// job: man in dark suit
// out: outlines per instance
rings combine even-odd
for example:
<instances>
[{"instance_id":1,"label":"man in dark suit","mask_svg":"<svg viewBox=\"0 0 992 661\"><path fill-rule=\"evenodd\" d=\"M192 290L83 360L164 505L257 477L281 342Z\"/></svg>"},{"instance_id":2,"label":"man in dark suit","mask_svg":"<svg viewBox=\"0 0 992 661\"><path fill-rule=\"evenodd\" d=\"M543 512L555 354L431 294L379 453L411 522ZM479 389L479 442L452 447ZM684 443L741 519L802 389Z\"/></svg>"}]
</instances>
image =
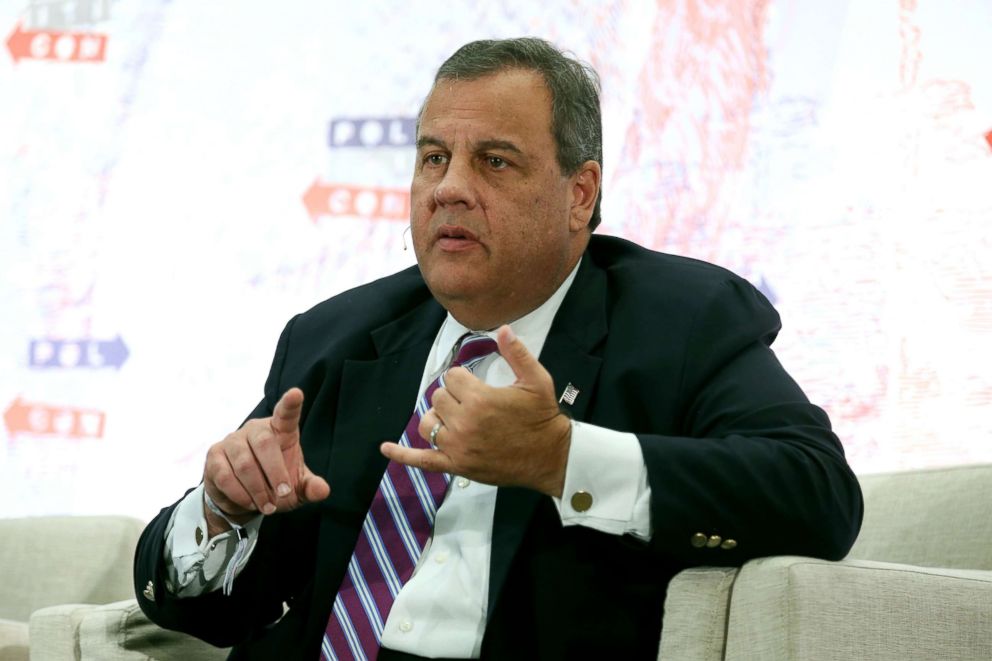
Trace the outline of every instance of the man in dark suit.
<instances>
[{"instance_id":1,"label":"man in dark suit","mask_svg":"<svg viewBox=\"0 0 992 661\"><path fill-rule=\"evenodd\" d=\"M290 321L280 338L263 399L242 427L209 450L202 484L151 522L139 545L134 568L139 604L155 622L234 649L236 658L470 658L653 658L657 653L666 585L676 572L693 565L735 565L763 555L796 554L840 559L854 541L861 519L861 494L825 414L808 401L768 348L780 328L778 314L748 282L716 266L648 251L620 239L590 236L599 220L602 144L596 74L538 39L469 43L442 65L420 116L411 221L418 266L334 297ZM453 477L412 575L391 588L368 579L370 598L348 611L348 595L362 594L365 579L353 573L363 544L376 537L374 513L394 467L413 475L449 474ZM472 367L447 367L470 331L494 338L499 350ZM439 373L446 378L409 424L432 448L398 441L420 394ZM359 640L365 626L376 633L372 645Z\"/></svg>"}]
</instances>

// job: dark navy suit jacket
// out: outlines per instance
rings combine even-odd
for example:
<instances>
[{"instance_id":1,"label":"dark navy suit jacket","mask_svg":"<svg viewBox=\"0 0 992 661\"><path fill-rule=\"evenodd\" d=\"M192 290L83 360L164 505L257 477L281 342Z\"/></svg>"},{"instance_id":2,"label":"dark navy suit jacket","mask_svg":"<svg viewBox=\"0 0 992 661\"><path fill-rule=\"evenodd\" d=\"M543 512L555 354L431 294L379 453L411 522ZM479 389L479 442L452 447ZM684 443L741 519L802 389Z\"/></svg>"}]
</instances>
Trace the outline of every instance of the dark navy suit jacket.
<instances>
[{"instance_id":1,"label":"dark navy suit jacket","mask_svg":"<svg viewBox=\"0 0 992 661\"><path fill-rule=\"evenodd\" d=\"M768 348L780 328L779 316L761 293L731 272L702 262L653 252L617 238L593 236L575 280L555 318L539 360L552 374L559 394L569 382L581 393L566 411L575 419L637 435L648 470L653 536L649 543L575 526L563 528L551 498L523 488L499 488L493 526L488 618L482 658L656 658L666 586L677 571L696 565L738 565L758 556L793 554L838 559L845 555L861 527L861 493L825 413L811 404ZM166 591L162 557L164 532L174 504L149 523L135 557L137 601L153 621L223 646L234 645L233 658L316 659L327 618L365 515L386 464L377 447L384 440L398 438L411 413L427 355L445 315L415 267L331 298L291 320L280 337L263 399L249 417L268 417L281 394L294 385L306 392L300 436L307 464L326 478L333 492L325 502L264 519L255 551L228 598L218 592L182 600ZM737 541L733 549L693 545L698 533ZM149 580L154 585L154 600L142 594Z\"/></svg>"}]
</instances>

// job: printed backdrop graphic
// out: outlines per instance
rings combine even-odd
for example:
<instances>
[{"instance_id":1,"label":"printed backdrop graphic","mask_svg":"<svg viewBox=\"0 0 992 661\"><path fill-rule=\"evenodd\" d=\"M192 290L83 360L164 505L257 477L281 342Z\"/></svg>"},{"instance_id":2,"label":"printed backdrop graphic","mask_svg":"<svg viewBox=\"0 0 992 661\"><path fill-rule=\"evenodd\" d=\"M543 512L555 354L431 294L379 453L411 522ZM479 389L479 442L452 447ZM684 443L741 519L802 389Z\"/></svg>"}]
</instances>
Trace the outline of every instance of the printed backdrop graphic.
<instances>
[{"instance_id":1,"label":"printed backdrop graphic","mask_svg":"<svg viewBox=\"0 0 992 661\"><path fill-rule=\"evenodd\" d=\"M785 320L776 353L813 399L828 411L856 470L863 472L992 461L992 77L991 4L984 0L873 0L869 2L798 0L573 0L431 3L225 0L0 0L0 349L0 516L115 512L148 518L199 480L205 450L239 425L257 403L279 331L290 316L336 293L411 265L407 228L416 115L438 65L460 44L476 38L534 35L548 38L593 64L602 76L604 120L604 233L624 236L652 248L717 262L747 277L773 300Z\"/></svg>"}]
</instances>

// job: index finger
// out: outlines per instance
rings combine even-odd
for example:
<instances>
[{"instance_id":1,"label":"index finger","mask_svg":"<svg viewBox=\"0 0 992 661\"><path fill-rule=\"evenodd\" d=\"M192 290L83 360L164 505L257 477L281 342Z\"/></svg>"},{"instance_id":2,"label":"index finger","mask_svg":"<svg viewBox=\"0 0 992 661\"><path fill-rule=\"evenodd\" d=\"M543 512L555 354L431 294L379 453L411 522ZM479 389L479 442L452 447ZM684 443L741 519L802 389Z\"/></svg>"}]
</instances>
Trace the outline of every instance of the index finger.
<instances>
[{"instance_id":1,"label":"index finger","mask_svg":"<svg viewBox=\"0 0 992 661\"><path fill-rule=\"evenodd\" d=\"M270 422L273 433L277 436L279 446L285 450L288 441L297 440L301 413L304 396L301 389L294 387L285 392L275 406Z\"/></svg>"},{"instance_id":2,"label":"index finger","mask_svg":"<svg viewBox=\"0 0 992 661\"><path fill-rule=\"evenodd\" d=\"M474 390L484 390L490 388L470 370L464 367L460 366L451 368L442 375L441 382L441 387L449 393L459 402L463 400L468 393Z\"/></svg>"}]
</instances>

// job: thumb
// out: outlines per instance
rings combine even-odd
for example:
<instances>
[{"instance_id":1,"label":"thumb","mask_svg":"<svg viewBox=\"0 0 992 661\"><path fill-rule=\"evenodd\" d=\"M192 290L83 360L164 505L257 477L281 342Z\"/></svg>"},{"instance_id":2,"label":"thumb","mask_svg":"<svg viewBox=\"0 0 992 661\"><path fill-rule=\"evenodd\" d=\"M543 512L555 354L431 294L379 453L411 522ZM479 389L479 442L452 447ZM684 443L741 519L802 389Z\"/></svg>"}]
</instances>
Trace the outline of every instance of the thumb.
<instances>
[{"instance_id":1,"label":"thumb","mask_svg":"<svg viewBox=\"0 0 992 661\"><path fill-rule=\"evenodd\" d=\"M506 360L517 378L517 383L532 384L539 384L546 371L537 359L530 352L524 344L513 332L509 325L502 325L497 332L497 343L500 355Z\"/></svg>"},{"instance_id":2,"label":"thumb","mask_svg":"<svg viewBox=\"0 0 992 661\"><path fill-rule=\"evenodd\" d=\"M302 502L311 503L321 501L328 497L330 493L330 488L327 482L321 477L313 473L309 468L304 465L302 469L302 475L297 487L299 497Z\"/></svg>"}]
</instances>

